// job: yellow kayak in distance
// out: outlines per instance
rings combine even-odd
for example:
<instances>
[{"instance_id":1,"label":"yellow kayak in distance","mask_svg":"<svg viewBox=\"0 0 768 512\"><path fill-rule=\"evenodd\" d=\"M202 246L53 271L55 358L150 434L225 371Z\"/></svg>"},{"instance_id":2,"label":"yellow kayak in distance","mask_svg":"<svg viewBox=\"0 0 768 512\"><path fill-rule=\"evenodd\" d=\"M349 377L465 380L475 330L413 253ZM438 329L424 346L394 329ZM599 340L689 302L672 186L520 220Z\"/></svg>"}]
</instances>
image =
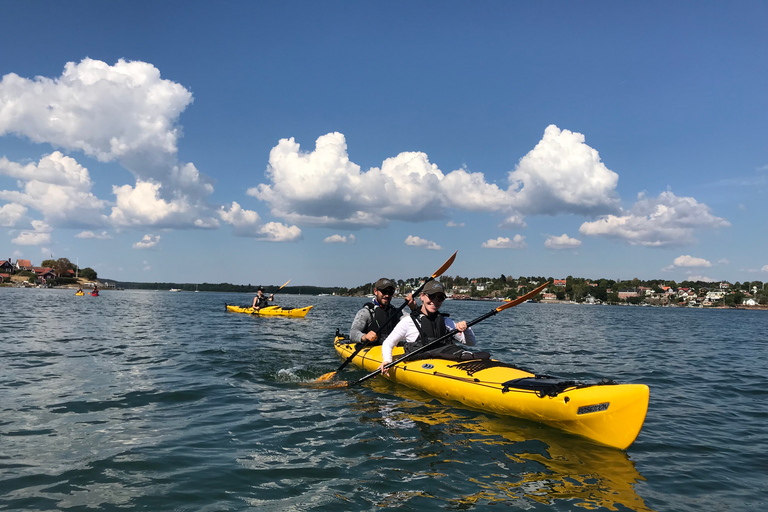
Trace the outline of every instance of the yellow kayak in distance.
<instances>
[{"instance_id":1,"label":"yellow kayak in distance","mask_svg":"<svg viewBox=\"0 0 768 512\"><path fill-rule=\"evenodd\" d=\"M282 316L300 318L305 317L313 305L308 306L301 308L284 308L275 305L265 307L255 311L253 307L247 307L225 304L227 311L239 313L253 314L261 316Z\"/></svg>"},{"instance_id":2,"label":"yellow kayak in distance","mask_svg":"<svg viewBox=\"0 0 768 512\"><path fill-rule=\"evenodd\" d=\"M76 294L74 295L79 296L83 296L86 294L83 292L76 292Z\"/></svg>"},{"instance_id":3,"label":"yellow kayak in distance","mask_svg":"<svg viewBox=\"0 0 768 512\"><path fill-rule=\"evenodd\" d=\"M401 363L389 369L389 380L427 393L437 398L458 402L477 410L535 421L588 439L599 444L625 450L635 441L644 423L649 403L649 387L642 384L619 384L607 380L594 384L587 384L537 375L493 359L483 360L455 361L440 359L419 359ZM351 362L370 372L377 370L382 360L381 349L380 345L362 349ZM339 356L346 360L355 350L355 343L338 335L333 344ZM394 347L393 360L403 356L403 347Z\"/></svg>"}]
</instances>

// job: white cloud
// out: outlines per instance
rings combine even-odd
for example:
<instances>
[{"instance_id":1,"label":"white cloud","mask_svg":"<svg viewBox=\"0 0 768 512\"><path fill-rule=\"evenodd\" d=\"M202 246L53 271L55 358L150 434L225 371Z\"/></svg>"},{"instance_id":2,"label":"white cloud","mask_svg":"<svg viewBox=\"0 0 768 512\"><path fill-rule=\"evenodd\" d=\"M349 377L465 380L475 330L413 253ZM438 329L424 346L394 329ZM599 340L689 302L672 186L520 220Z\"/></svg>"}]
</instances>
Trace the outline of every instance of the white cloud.
<instances>
[{"instance_id":1,"label":"white cloud","mask_svg":"<svg viewBox=\"0 0 768 512\"><path fill-rule=\"evenodd\" d=\"M51 154L43 156L37 164L32 163L25 165L10 161L5 158L0 158L0 174L17 179L21 190L0 190L0 199L35 209L43 215L48 224L60 226L85 226L102 225L106 219L101 212L106 203L91 193L92 183L87 169L72 158L56 151Z\"/></svg>"},{"instance_id":2,"label":"white cloud","mask_svg":"<svg viewBox=\"0 0 768 512\"><path fill-rule=\"evenodd\" d=\"M712 265L710 262L702 258L694 257L687 255L682 255L674 259L673 264L676 267L711 267Z\"/></svg>"},{"instance_id":3,"label":"white cloud","mask_svg":"<svg viewBox=\"0 0 768 512\"><path fill-rule=\"evenodd\" d=\"M336 243L347 244L347 243L351 244L355 243L355 238L353 234L350 234L348 237L337 234L324 238L324 243Z\"/></svg>"},{"instance_id":4,"label":"white cloud","mask_svg":"<svg viewBox=\"0 0 768 512\"><path fill-rule=\"evenodd\" d=\"M524 236L517 234L511 239L506 237L499 237L496 239L490 239L486 242L482 244L482 248L503 249L522 249L527 247Z\"/></svg>"},{"instance_id":5,"label":"white cloud","mask_svg":"<svg viewBox=\"0 0 768 512\"><path fill-rule=\"evenodd\" d=\"M585 135L561 129L554 125L549 125L546 129L542 140L526 155L520 161L514 171L509 174L510 190L516 190L514 205L517 210L529 214L543 214L570 213L593 215L618 211L619 207L619 199L615 191L618 181L618 174L608 169L601 161L597 151L585 144Z\"/></svg>"},{"instance_id":6,"label":"white cloud","mask_svg":"<svg viewBox=\"0 0 768 512\"><path fill-rule=\"evenodd\" d=\"M296 226L287 226L283 224L275 222L269 222L258 230L259 236L256 237L261 240L275 242L292 242L300 240L303 238L301 229Z\"/></svg>"},{"instance_id":7,"label":"white cloud","mask_svg":"<svg viewBox=\"0 0 768 512\"><path fill-rule=\"evenodd\" d=\"M159 182L138 181L134 188L129 185L117 186L112 186L116 199L116 206L112 207L112 212L109 217L112 224L119 227L132 227L151 226L169 228L181 228L193 226L202 228L218 226L218 220L205 213L203 217L199 217L201 212L200 205L192 204L190 196L180 195L175 199L168 201L162 198L160 193L162 186Z\"/></svg>"},{"instance_id":8,"label":"white cloud","mask_svg":"<svg viewBox=\"0 0 768 512\"><path fill-rule=\"evenodd\" d=\"M453 221L449 221L446 225L448 227L463 227L466 225L463 222L459 223Z\"/></svg>"},{"instance_id":9,"label":"white cloud","mask_svg":"<svg viewBox=\"0 0 768 512\"><path fill-rule=\"evenodd\" d=\"M92 231L83 231L74 236L77 238L86 239L102 239L100 240L112 239L112 237L107 231L103 231L97 234Z\"/></svg>"},{"instance_id":10,"label":"white cloud","mask_svg":"<svg viewBox=\"0 0 768 512\"><path fill-rule=\"evenodd\" d=\"M49 225L42 221L38 220L34 220L31 222L33 230L24 230L11 242L20 245L38 245L47 244L51 239L51 229Z\"/></svg>"},{"instance_id":11,"label":"white cloud","mask_svg":"<svg viewBox=\"0 0 768 512\"><path fill-rule=\"evenodd\" d=\"M523 228L528 227L522 215L518 213L516 213L509 216L503 221L499 225L500 228L506 228L510 229L517 228Z\"/></svg>"},{"instance_id":12,"label":"white cloud","mask_svg":"<svg viewBox=\"0 0 768 512\"><path fill-rule=\"evenodd\" d=\"M273 222L264 224L257 212L250 210L243 209L237 202L233 202L229 208L221 207L218 213L222 221L233 226L233 232L236 236L251 237L260 240L280 242L290 242L299 240L303 238L300 228L296 226L287 226L280 223Z\"/></svg>"},{"instance_id":13,"label":"white cloud","mask_svg":"<svg viewBox=\"0 0 768 512\"><path fill-rule=\"evenodd\" d=\"M523 215L569 213L593 215L618 211L618 199L615 192L618 176L601 163L597 151L584 144L584 136L552 125L546 128L542 141L522 159L515 170L509 174L509 190L487 182L483 173L460 169L444 174L423 152L403 152L366 171L349 159L345 136L340 133L330 133L317 138L314 151L304 152L294 138L283 139L271 150L266 174L270 182L248 189L247 193L269 204L274 215L295 223L312 226L332 226L356 228L385 226L394 219L416 222L444 218L449 209L473 211L499 212L509 216L501 225L508 227L524 227Z\"/></svg>"},{"instance_id":14,"label":"white cloud","mask_svg":"<svg viewBox=\"0 0 768 512\"><path fill-rule=\"evenodd\" d=\"M638 195L638 200L630 211L626 211L619 215L607 215L593 222L584 222L579 230L582 234L590 236L605 236L623 239L634 245L655 246L663 246L689 244L695 241L693 233L695 229L708 229L731 226L727 220L712 215L709 207L690 197L678 197L668 191L662 193L656 198L648 198L642 193Z\"/></svg>"},{"instance_id":15,"label":"white cloud","mask_svg":"<svg viewBox=\"0 0 768 512\"><path fill-rule=\"evenodd\" d=\"M409 246L419 247L423 247L427 249L434 250L440 250L443 248L434 242L429 240L423 239L417 236L410 235L405 239L405 244Z\"/></svg>"},{"instance_id":16,"label":"white cloud","mask_svg":"<svg viewBox=\"0 0 768 512\"><path fill-rule=\"evenodd\" d=\"M13 108L0 109L0 135L14 133L38 143L48 143L61 147L80 150L103 161L112 161L131 153L153 151L171 154L175 153L180 131L175 124L177 118L192 101L192 94L181 85L160 78L160 71L151 64L137 61L127 62L121 59L113 66L97 60L87 58L78 63L68 62L61 77L54 79L40 77L30 80L12 73L5 75L0 83L0 98L4 97Z\"/></svg>"},{"instance_id":17,"label":"white cloud","mask_svg":"<svg viewBox=\"0 0 768 512\"><path fill-rule=\"evenodd\" d=\"M764 265L761 269L762 272L768 272L768 265Z\"/></svg>"},{"instance_id":18,"label":"white cloud","mask_svg":"<svg viewBox=\"0 0 768 512\"><path fill-rule=\"evenodd\" d=\"M161 239L161 235L156 235L146 234L142 239L142 240L134 244L133 243L133 248L138 249L148 249L153 248L159 243Z\"/></svg>"},{"instance_id":19,"label":"white cloud","mask_svg":"<svg viewBox=\"0 0 768 512\"><path fill-rule=\"evenodd\" d=\"M0 227L14 227L26 214L28 210L27 208L21 205L13 203L0 206Z\"/></svg>"},{"instance_id":20,"label":"white cloud","mask_svg":"<svg viewBox=\"0 0 768 512\"><path fill-rule=\"evenodd\" d=\"M718 282L719 280L711 278L706 276L696 275L690 275L686 277L686 280L696 282L700 281L710 283L714 282Z\"/></svg>"},{"instance_id":21,"label":"white cloud","mask_svg":"<svg viewBox=\"0 0 768 512\"><path fill-rule=\"evenodd\" d=\"M546 240L544 244L546 248L559 250L562 249L575 249L581 246L582 242L577 239L569 237L567 234L564 234L560 236L549 236Z\"/></svg>"},{"instance_id":22,"label":"white cloud","mask_svg":"<svg viewBox=\"0 0 768 512\"><path fill-rule=\"evenodd\" d=\"M258 231L262 224L261 219L257 212L243 209L238 203L233 201L228 211L225 207L221 207L218 213L222 221L233 226L233 231L236 236L254 236L258 235Z\"/></svg>"},{"instance_id":23,"label":"white cloud","mask_svg":"<svg viewBox=\"0 0 768 512\"><path fill-rule=\"evenodd\" d=\"M111 66L104 62L86 58L78 63L68 62L59 78L36 77L33 81L11 73L4 76L0 82L0 135L15 134L39 143L46 143L72 151L78 150L103 162L117 161L137 178L135 188L128 185L113 188L119 204L108 219L95 213L106 207L104 203L90 193L90 179L86 170L57 152L50 156L59 158L58 167L70 165L71 169L47 168L42 160L38 166L0 165L26 183L24 192L5 192L0 198L26 205L39 210L52 225L96 225L111 221L115 226L218 227L218 221L211 216L207 197L214 191L209 179L192 164L177 161L177 144L182 132L177 119L192 101L192 94L181 85L160 77L160 71L151 64L138 61L128 62L121 59ZM126 204L128 194L151 199L151 204L142 209L135 202L129 208ZM156 186L153 196L147 194L146 183Z\"/></svg>"},{"instance_id":24,"label":"white cloud","mask_svg":"<svg viewBox=\"0 0 768 512\"><path fill-rule=\"evenodd\" d=\"M716 262L719 264L726 265L727 265L731 262L727 259L724 258L719 260Z\"/></svg>"}]
</instances>

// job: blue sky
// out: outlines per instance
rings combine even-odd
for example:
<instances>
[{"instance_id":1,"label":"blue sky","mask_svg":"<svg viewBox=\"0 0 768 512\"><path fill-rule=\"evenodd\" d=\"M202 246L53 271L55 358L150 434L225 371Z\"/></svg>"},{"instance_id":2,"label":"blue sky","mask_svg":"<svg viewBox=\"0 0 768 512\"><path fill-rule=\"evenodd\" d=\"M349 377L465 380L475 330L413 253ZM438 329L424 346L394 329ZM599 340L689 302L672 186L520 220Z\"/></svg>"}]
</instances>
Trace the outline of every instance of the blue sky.
<instances>
[{"instance_id":1,"label":"blue sky","mask_svg":"<svg viewBox=\"0 0 768 512\"><path fill-rule=\"evenodd\" d=\"M356 286L383 276L402 278L430 275L457 249L450 276L535 275L622 279L768 281L768 30L768 5L764 2L210 2L24 2L0 1L0 257L32 260L65 257L108 278L130 281L199 282Z\"/></svg>"}]
</instances>

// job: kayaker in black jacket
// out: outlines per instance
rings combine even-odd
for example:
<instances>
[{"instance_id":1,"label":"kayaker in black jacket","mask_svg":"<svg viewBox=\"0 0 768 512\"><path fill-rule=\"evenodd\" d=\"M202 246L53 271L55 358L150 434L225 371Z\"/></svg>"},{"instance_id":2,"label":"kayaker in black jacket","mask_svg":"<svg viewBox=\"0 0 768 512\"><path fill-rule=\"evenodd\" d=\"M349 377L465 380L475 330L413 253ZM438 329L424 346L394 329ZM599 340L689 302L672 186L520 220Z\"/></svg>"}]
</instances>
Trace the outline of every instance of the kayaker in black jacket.
<instances>
[{"instance_id":1,"label":"kayaker in black jacket","mask_svg":"<svg viewBox=\"0 0 768 512\"><path fill-rule=\"evenodd\" d=\"M254 298L252 306L254 310L258 310L262 308L267 307L269 301L274 301L274 294L271 294L269 298L265 296L264 292L264 288L260 286L257 290L257 294Z\"/></svg>"},{"instance_id":2,"label":"kayaker in black jacket","mask_svg":"<svg viewBox=\"0 0 768 512\"><path fill-rule=\"evenodd\" d=\"M364 343L368 345L373 345L382 340L391 332L402 316L407 314L401 312L397 318L388 319L397 313L397 308L392 306L391 301L396 289L395 283L387 278L380 278L374 285L374 301L365 304L357 313L350 328L350 339L356 343ZM405 298L410 307L417 310L417 306L409 293ZM378 337L375 331L380 330Z\"/></svg>"}]
</instances>

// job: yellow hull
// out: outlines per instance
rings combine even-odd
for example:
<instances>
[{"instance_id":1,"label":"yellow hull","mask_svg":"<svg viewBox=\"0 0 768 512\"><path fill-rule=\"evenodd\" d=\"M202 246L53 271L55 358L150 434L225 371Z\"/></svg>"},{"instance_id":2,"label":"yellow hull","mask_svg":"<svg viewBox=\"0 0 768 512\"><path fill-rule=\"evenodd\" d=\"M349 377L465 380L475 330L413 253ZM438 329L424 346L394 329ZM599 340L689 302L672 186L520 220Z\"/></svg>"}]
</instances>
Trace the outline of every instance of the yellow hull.
<instances>
[{"instance_id":1,"label":"yellow hull","mask_svg":"<svg viewBox=\"0 0 768 512\"><path fill-rule=\"evenodd\" d=\"M79 296L83 296L85 295L84 292L76 292L76 294L74 295Z\"/></svg>"},{"instance_id":2,"label":"yellow hull","mask_svg":"<svg viewBox=\"0 0 768 512\"><path fill-rule=\"evenodd\" d=\"M251 314L255 314L261 316L282 316L302 318L306 316L309 311L313 306L309 306L301 308L287 308L285 309L279 306L268 306L255 311L252 307L242 307L226 304L226 310L233 312Z\"/></svg>"},{"instance_id":3,"label":"yellow hull","mask_svg":"<svg viewBox=\"0 0 768 512\"><path fill-rule=\"evenodd\" d=\"M475 409L536 421L613 448L626 449L635 441L645 420L649 401L649 387L641 384L610 384L579 387L575 384L552 392L538 392L532 389L516 388L515 379L534 378L534 374L492 360L490 365L478 361L458 362L439 359L425 359L401 363L389 370L390 380L427 393L438 398L456 401ZM381 364L381 346L374 346L363 350L354 357L353 363L371 373ZM334 344L338 354L346 360L356 348L348 340L337 338ZM396 347L393 353L394 360L403 355L403 347Z\"/></svg>"}]
</instances>

